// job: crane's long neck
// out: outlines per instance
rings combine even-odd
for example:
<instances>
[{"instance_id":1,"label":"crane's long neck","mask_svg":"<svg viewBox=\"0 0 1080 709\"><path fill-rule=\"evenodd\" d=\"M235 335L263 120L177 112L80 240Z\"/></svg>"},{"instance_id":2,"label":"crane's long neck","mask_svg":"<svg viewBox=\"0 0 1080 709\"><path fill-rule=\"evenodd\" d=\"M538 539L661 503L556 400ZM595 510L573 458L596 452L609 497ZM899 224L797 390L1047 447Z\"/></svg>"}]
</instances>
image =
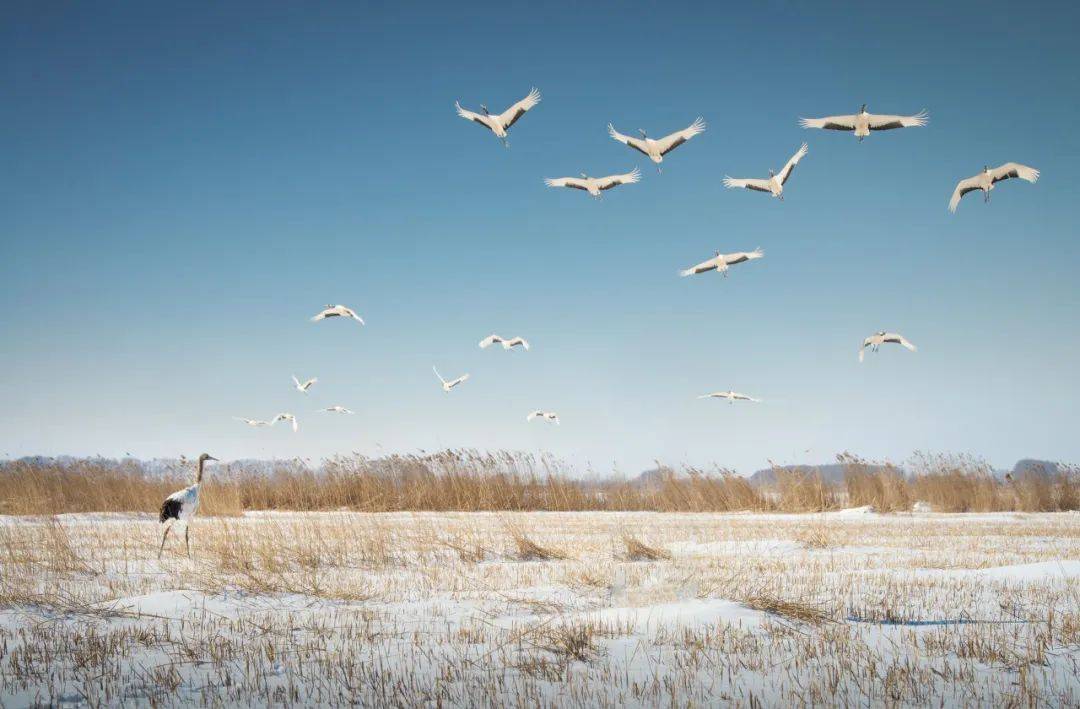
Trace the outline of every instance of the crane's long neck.
<instances>
[{"instance_id":1,"label":"crane's long neck","mask_svg":"<svg viewBox=\"0 0 1080 709\"><path fill-rule=\"evenodd\" d=\"M204 467L205 461L199 458L195 480L195 484L200 485L202 481L204 471Z\"/></svg>"}]
</instances>

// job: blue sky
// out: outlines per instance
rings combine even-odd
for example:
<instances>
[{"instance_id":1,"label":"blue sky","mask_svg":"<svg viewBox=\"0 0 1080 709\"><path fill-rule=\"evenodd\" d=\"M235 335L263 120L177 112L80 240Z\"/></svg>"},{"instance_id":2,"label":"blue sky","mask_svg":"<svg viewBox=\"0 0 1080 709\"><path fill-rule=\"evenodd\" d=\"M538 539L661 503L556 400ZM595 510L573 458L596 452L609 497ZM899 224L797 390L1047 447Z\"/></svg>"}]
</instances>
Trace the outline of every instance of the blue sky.
<instances>
[{"instance_id":1,"label":"blue sky","mask_svg":"<svg viewBox=\"0 0 1080 709\"><path fill-rule=\"evenodd\" d=\"M901 462L916 450L976 453L1003 467L1024 456L1080 460L1077 194L1069 172L1078 158L1076 71L1076 5L970 3L805 7L784 3L701 4L331 5L252 3L7 4L0 32L0 370L4 371L0 454L176 455L207 450L222 458L303 456L467 446L551 451L582 466L633 473L657 460L752 470L774 461L826 461L842 449ZM860 145L851 135L799 129L797 117L853 112L863 102L884 113L931 112L929 127L873 135ZM605 124L660 136L702 115L710 129L669 156L662 176L640 155L606 137ZM957 180L1011 159L1042 170L1039 184L1006 183L988 206L970 195L953 216L945 205ZM454 114L453 103L501 111L535 85L544 101L511 129L511 149ZM758 177L781 165L804 140L811 146L781 201L722 188L723 175ZM643 182L611 191L598 204L578 191L545 189L542 177L627 171L638 164ZM759 247L767 256L730 274L679 279L676 272L714 253ZM875 329L899 330L920 347L918 354L889 348L857 365L857 344ZM302 429L249 429L231 416L269 417L280 410L297 413ZM307 321L326 302L356 307L369 324ZM533 351L478 350L476 342L491 332L529 337ZM697 394L731 388L764 398L760 406L696 400ZM468 371L473 379L448 396L439 389L431 364L450 377ZM562 427L523 420L536 407L559 411ZM306 399L290 388L293 374L321 379ZM312 413L332 403L357 410L351 418Z\"/></svg>"}]
</instances>

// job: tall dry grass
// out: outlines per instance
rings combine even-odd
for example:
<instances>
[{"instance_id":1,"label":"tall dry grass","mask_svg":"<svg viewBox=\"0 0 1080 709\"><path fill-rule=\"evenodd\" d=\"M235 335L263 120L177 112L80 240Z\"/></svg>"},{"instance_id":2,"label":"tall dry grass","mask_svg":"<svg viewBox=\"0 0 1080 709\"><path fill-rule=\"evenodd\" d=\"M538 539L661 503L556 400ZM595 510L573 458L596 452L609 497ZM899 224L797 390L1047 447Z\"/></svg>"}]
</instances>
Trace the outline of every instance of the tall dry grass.
<instances>
[{"instance_id":1,"label":"tall dry grass","mask_svg":"<svg viewBox=\"0 0 1080 709\"><path fill-rule=\"evenodd\" d=\"M837 457L845 472L842 485L825 480L815 469L774 468L774 482L763 486L725 470L709 472L691 467L680 472L661 465L647 482L614 478L587 480L574 478L568 466L551 457L508 452L452 450L429 454L397 455L375 458L356 455L331 458L316 469L299 460L275 463L269 471L236 464L208 467L202 501L205 515L233 515L249 510L458 511L601 511L718 512L745 511L815 512L867 504L882 512L906 511L920 501L941 512L1003 511L1050 511L1080 509L1080 475L1071 468L1054 476L1026 473L1011 481L999 480L986 463L970 457L918 455L902 469L870 462L846 452ZM191 483L192 462L181 462L155 474L136 461L64 460L0 462L0 514L57 514L62 512L154 512L167 494Z\"/></svg>"}]
</instances>

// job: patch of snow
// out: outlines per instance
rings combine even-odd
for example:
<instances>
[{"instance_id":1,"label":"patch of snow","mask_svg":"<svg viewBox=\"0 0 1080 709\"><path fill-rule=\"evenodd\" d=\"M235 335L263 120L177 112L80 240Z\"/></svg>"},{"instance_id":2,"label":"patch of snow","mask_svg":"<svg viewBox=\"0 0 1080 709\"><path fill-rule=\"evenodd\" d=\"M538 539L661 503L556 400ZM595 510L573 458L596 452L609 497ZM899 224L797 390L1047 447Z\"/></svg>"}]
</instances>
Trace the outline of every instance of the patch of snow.
<instances>
[{"instance_id":1,"label":"patch of snow","mask_svg":"<svg viewBox=\"0 0 1080 709\"><path fill-rule=\"evenodd\" d=\"M862 506L823 513L823 516L830 517L857 517L875 514L875 509L871 505Z\"/></svg>"},{"instance_id":2,"label":"patch of snow","mask_svg":"<svg viewBox=\"0 0 1080 709\"><path fill-rule=\"evenodd\" d=\"M744 627L759 626L765 615L762 611L753 610L737 602L723 599L687 599L679 601L638 607L617 607L576 614L581 619L599 623L633 627L639 632L653 633L660 627L675 627L684 628L699 627L724 623Z\"/></svg>"},{"instance_id":3,"label":"patch of snow","mask_svg":"<svg viewBox=\"0 0 1080 709\"><path fill-rule=\"evenodd\" d=\"M912 572L915 576L928 577L978 578L1030 583L1076 578L1080 577L1080 560L1054 560L1041 562L974 569L917 569Z\"/></svg>"},{"instance_id":4,"label":"patch of snow","mask_svg":"<svg viewBox=\"0 0 1080 709\"><path fill-rule=\"evenodd\" d=\"M750 555L771 554L787 555L800 553L804 551L802 545L789 540L756 540L752 541L678 542L669 544L665 547L674 554L689 556L704 556L722 554L746 554Z\"/></svg>"},{"instance_id":5,"label":"patch of snow","mask_svg":"<svg viewBox=\"0 0 1080 709\"><path fill-rule=\"evenodd\" d=\"M979 573L987 578L1031 582L1048 579L1080 577L1080 560L1055 560L1051 561L989 568L980 570Z\"/></svg>"}]
</instances>

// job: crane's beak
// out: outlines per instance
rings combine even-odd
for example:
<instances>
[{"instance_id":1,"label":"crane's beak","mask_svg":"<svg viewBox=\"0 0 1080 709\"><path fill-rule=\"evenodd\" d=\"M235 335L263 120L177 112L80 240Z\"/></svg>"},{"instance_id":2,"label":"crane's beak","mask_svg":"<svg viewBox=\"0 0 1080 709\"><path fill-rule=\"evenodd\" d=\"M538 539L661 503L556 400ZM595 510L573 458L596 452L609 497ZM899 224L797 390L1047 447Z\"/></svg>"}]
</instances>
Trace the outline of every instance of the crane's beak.
<instances>
[{"instance_id":1,"label":"crane's beak","mask_svg":"<svg viewBox=\"0 0 1080 709\"><path fill-rule=\"evenodd\" d=\"M214 461L218 461L220 460L212 456L208 456L207 459L208 460Z\"/></svg>"}]
</instances>

